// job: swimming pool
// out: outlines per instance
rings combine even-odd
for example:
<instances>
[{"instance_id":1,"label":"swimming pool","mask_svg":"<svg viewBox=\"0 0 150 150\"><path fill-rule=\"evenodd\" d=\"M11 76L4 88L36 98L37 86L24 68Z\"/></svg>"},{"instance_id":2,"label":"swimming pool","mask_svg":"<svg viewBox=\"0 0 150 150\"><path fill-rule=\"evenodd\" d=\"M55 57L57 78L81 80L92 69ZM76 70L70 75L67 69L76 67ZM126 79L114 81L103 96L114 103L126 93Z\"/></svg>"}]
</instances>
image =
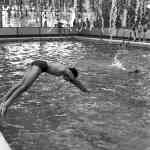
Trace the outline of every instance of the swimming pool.
<instances>
[{"instance_id":1,"label":"swimming pool","mask_svg":"<svg viewBox=\"0 0 150 150\"><path fill-rule=\"evenodd\" d=\"M148 48L140 48L129 45L128 50L118 50L117 44L108 43L101 41L78 41L80 40L64 41L56 40L54 41L7 43L1 44L0 55L0 96L2 97L12 85L22 78L24 71L32 60L39 59L58 61L64 64L74 66L78 68L80 72L79 79L93 92L89 95L85 94L81 92L75 87L67 83L61 78L56 77L43 74L39 77L30 89L17 99L16 103L9 109L6 119L10 126L0 128L13 149L18 150L77 150L147 150L150 145L150 98L150 66L150 52ZM126 72L137 68L142 71L137 74Z\"/></svg>"}]
</instances>

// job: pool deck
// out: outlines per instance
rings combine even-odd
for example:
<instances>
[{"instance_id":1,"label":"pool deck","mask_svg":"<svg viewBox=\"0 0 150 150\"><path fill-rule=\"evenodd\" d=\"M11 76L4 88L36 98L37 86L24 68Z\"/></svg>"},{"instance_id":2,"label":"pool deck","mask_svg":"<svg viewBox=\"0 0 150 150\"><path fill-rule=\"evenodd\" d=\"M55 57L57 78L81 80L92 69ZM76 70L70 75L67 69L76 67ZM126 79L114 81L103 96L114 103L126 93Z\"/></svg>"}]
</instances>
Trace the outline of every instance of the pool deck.
<instances>
[{"instance_id":1,"label":"pool deck","mask_svg":"<svg viewBox=\"0 0 150 150\"><path fill-rule=\"evenodd\" d=\"M0 149L5 150L12 150L6 140L1 132L0 133Z\"/></svg>"},{"instance_id":2,"label":"pool deck","mask_svg":"<svg viewBox=\"0 0 150 150\"><path fill-rule=\"evenodd\" d=\"M75 36L75 38L87 40L91 40L102 41L110 43L114 43L118 44L123 42L129 44L136 46L142 46L146 47L144 46L149 47L150 46L150 42L149 42L141 41L143 42L137 41L130 41L122 39L114 39L100 38L94 37L96 38L92 37L83 37L85 36L80 37L82 36L78 37Z\"/></svg>"}]
</instances>

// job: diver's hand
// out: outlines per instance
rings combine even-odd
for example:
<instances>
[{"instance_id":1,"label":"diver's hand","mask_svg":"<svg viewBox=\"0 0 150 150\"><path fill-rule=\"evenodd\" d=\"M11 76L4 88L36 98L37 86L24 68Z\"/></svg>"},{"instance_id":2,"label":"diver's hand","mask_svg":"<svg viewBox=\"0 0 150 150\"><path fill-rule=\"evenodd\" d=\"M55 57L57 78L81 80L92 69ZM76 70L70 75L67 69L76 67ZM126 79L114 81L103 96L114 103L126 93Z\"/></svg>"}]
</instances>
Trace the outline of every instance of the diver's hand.
<instances>
[{"instance_id":1,"label":"diver's hand","mask_svg":"<svg viewBox=\"0 0 150 150\"><path fill-rule=\"evenodd\" d=\"M0 105L0 113L2 117L4 117L7 111L7 106L6 102L2 102Z\"/></svg>"},{"instance_id":2,"label":"diver's hand","mask_svg":"<svg viewBox=\"0 0 150 150\"><path fill-rule=\"evenodd\" d=\"M92 93L90 92L92 91L88 89L87 88L84 92L88 94Z\"/></svg>"}]
</instances>

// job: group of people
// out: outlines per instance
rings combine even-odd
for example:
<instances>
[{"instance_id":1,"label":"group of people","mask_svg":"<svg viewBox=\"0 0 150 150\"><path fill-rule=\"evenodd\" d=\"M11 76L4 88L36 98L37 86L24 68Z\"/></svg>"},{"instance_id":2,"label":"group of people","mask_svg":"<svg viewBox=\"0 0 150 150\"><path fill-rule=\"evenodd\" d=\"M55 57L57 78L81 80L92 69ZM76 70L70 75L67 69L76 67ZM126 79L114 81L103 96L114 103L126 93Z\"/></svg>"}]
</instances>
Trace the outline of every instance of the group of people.
<instances>
[{"instance_id":1,"label":"group of people","mask_svg":"<svg viewBox=\"0 0 150 150\"><path fill-rule=\"evenodd\" d=\"M82 18L75 18L73 22L73 29L78 32L85 31L90 31L94 29L101 29L102 27L102 21L100 17L96 17L98 18L92 22L90 22L89 18L86 18L85 20Z\"/></svg>"},{"instance_id":2,"label":"group of people","mask_svg":"<svg viewBox=\"0 0 150 150\"><path fill-rule=\"evenodd\" d=\"M131 21L133 22L131 25L132 31L130 37L131 38L135 41L137 40L142 41L146 40L145 39L146 33L149 27L149 14L147 13L145 14L143 14L141 18L137 17L139 18L135 21L136 20Z\"/></svg>"},{"instance_id":3,"label":"group of people","mask_svg":"<svg viewBox=\"0 0 150 150\"><path fill-rule=\"evenodd\" d=\"M84 22L83 18L77 19L79 18L75 18L73 22L73 30L74 30L78 32L89 30L90 30L91 23L90 22L88 18L87 17L85 21Z\"/></svg>"},{"instance_id":4,"label":"group of people","mask_svg":"<svg viewBox=\"0 0 150 150\"><path fill-rule=\"evenodd\" d=\"M144 24L144 25L141 23L137 24L139 25L133 25L132 30L133 31L129 34L131 34L130 37L131 38L135 41L139 40L140 41L145 41L146 31L147 33L148 28L148 24Z\"/></svg>"}]
</instances>

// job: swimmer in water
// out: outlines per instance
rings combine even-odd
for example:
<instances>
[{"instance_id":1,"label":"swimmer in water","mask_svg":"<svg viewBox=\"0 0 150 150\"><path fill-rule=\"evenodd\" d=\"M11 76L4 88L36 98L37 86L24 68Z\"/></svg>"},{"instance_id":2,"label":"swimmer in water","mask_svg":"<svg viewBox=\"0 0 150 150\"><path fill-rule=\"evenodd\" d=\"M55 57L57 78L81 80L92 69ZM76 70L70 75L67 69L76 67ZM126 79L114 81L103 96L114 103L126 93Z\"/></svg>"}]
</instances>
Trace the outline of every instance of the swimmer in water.
<instances>
[{"instance_id":1,"label":"swimmer in water","mask_svg":"<svg viewBox=\"0 0 150 150\"><path fill-rule=\"evenodd\" d=\"M132 71L127 72L130 74L137 74L141 72L139 69L136 69Z\"/></svg>"},{"instance_id":2,"label":"swimmer in water","mask_svg":"<svg viewBox=\"0 0 150 150\"><path fill-rule=\"evenodd\" d=\"M49 63L45 61L38 60L34 61L33 61L30 66L26 73L25 73L23 78L18 84L11 88L8 92L2 99L3 101L0 106L0 112L3 117L7 111L8 108L20 94L26 91L33 83L38 77L40 74L45 72L52 75L57 76L62 76L64 79L65 80L71 83L80 89L81 91L89 93L87 92L89 92L82 84L77 78L78 76L78 72L76 68L69 68L59 63Z\"/></svg>"}]
</instances>

